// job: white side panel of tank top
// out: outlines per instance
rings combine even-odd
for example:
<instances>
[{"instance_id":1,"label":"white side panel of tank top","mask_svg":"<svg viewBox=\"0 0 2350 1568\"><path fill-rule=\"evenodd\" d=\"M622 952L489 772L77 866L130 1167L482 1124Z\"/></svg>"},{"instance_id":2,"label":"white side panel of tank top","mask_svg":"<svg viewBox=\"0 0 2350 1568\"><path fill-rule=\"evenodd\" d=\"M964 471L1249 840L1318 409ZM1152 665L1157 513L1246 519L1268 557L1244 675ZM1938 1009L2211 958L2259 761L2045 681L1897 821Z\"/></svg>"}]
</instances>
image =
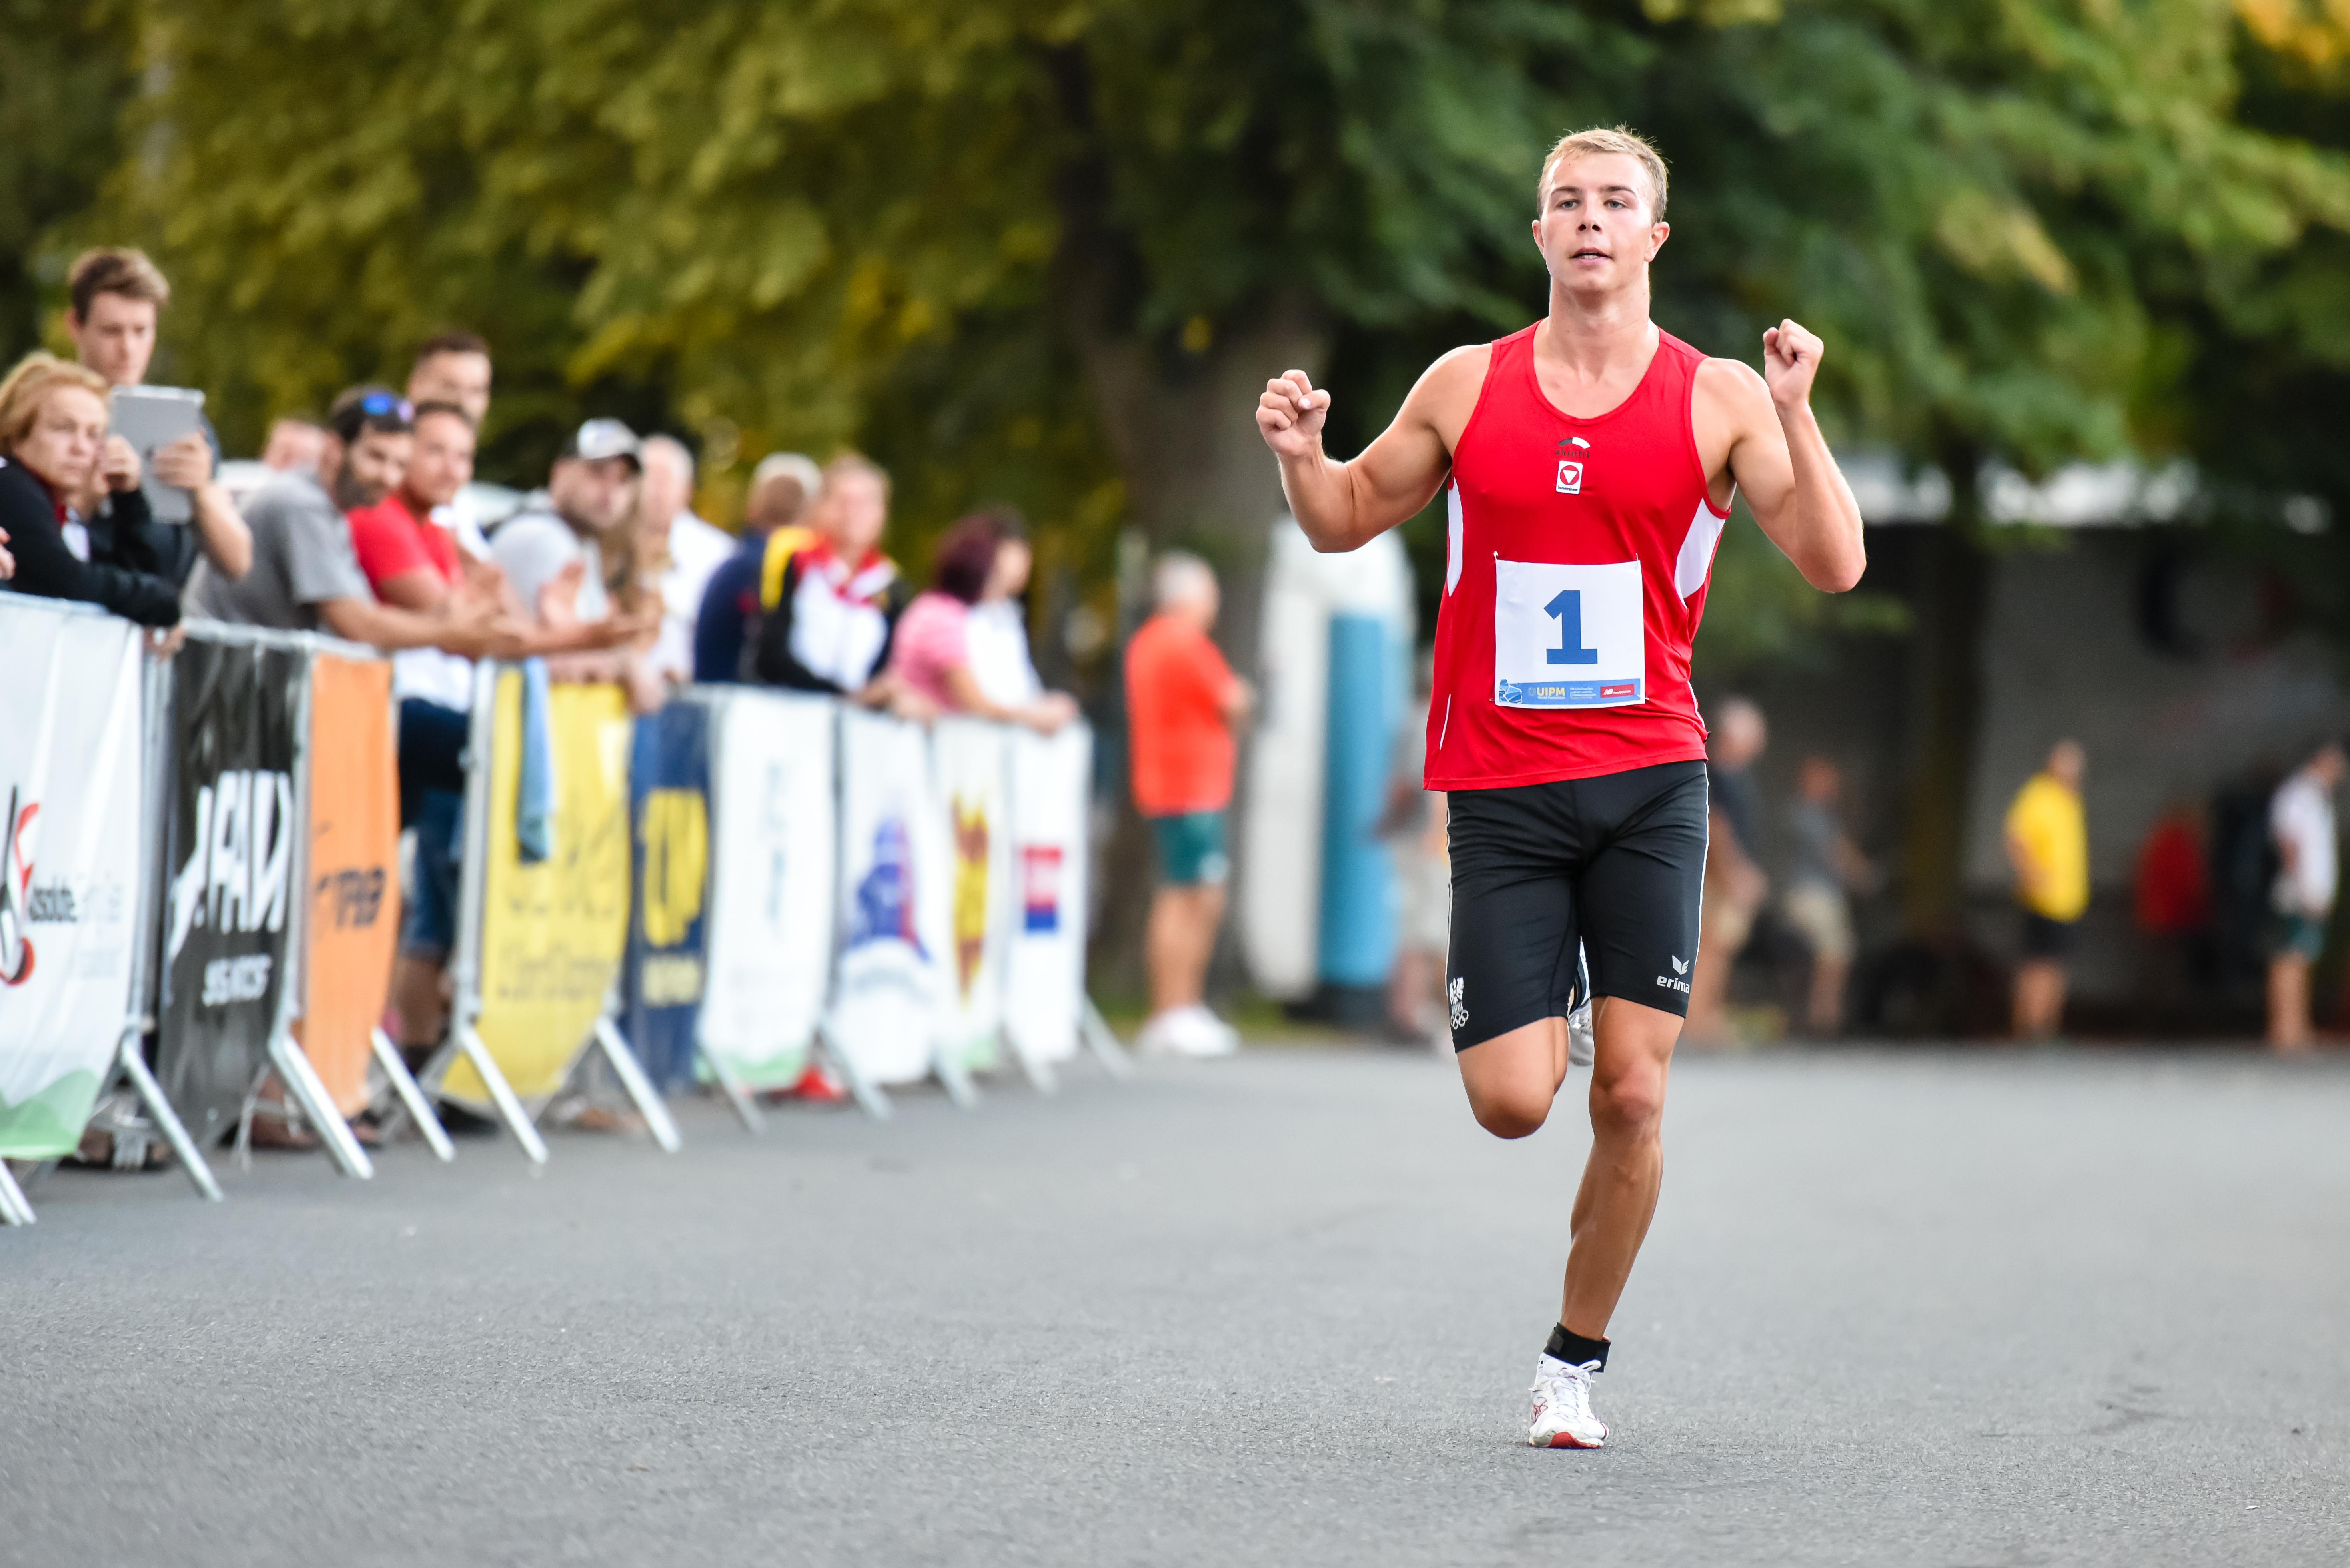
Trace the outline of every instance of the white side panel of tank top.
<instances>
[{"instance_id":1,"label":"white side panel of tank top","mask_svg":"<svg viewBox=\"0 0 2350 1568\"><path fill-rule=\"evenodd\" d=\"M1704 499L1700 499L1678 556L1674 579L1676 590L1685 601L1706 584L1714 552L1726 521L1714 514Z\"/></svg>"},{"instance_id":2,"label":"white side panel of tank top","mask_svg":"<svg viewBox=\"0 0 2350 1568\"><path fill-rule=\"evenodd\" d=\"M1447 484L1448 545L1448 559L1444 594L1449 597L1457 586L1461 571L1463 528L1463 516L1459 488L1456 481Z\"/></svg>"}]
</instances>

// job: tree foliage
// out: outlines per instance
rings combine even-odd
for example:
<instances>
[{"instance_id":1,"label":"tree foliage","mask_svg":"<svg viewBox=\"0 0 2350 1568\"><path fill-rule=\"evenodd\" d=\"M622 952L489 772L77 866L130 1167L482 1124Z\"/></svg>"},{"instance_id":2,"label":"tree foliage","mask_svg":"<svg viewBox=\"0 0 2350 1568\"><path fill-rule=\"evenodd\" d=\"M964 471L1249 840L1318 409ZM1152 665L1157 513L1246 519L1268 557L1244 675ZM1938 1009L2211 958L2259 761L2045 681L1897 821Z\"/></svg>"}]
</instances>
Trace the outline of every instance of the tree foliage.
<instances>
[{"instance_id":1,"label":"tree foliage","mask_svg":"<svg viewBox=\"0 0 2350 1568\"><path fill-rule=\"evenodd\" d=\"M1250 535L1276 500L1245 416L1254 382L1295 361L1340 376L1338 441L1366 440L1435 351L1517 327L1543 308L1544 280L1526 233L1540 150L1568 127L1623 121L1654 134L1673 161L1675 235L1657 268L1659 319L1708 351L1754 358L1762 326L1792 314L1828 339L1822 405L1835 437L1956 465L1994 454L2037 472L2072 456L2184 452L2230 464L2247 485L2323 482L2350 502L2350 469L2293 445L2220 449L2298 386L2350 366L2342 254L2350 193L2334 95L2280 79L2334 68L2327 10L2282 0L113 0L144 78L104 204L57 232L57 245L102 234L150 243L180 288L170 332L186 374L213 389L234 439L361 374L395 374L410 344L444 323L479 327L499 349L501 452L520 476L581 400L698 431L739 426L742 450L859 442L890 462L920 521L987 495L1026 504L1065 558L1106 574L1111 530L1132 518L1159 535ZM2234 377L2235 408L2208 407L2210 368L2256 346L2269 372ZM1716 617L1768 612L1767 581L1717 596ZM2274 112L2246 113L2248 78Z\"/></svg>"}]
</instances>

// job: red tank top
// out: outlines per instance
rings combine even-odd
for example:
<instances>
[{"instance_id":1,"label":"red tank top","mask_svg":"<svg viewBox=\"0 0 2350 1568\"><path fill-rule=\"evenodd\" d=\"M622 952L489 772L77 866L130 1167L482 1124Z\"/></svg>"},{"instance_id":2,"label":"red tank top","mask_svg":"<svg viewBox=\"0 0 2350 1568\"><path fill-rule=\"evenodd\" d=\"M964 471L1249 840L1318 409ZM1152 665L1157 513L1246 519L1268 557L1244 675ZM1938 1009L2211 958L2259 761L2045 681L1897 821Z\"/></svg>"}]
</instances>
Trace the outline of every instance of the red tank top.
<instances>
[{"instance_id":1,"label":"red tank top","mask_svg":"<svg viewBox=\"0 0 2350 1568\"><path fill-rule=\"evenodd\" d=\"M1665 332L1640 384L1615 410L1588 420L1561 414L1540 389L1534 364L1534 327L1495 342L1477 405L1457 444L1448 493L1449 562L1437 629L1424 782L1432 790L1503 787L1600 775L1667 762L1703 759L1706 735L1688 678L1692 644L1702 614L1713 552L1727 514L1712 508L1691 425L1692 379L1704 356Z\"/></svg>"}]
</instances>

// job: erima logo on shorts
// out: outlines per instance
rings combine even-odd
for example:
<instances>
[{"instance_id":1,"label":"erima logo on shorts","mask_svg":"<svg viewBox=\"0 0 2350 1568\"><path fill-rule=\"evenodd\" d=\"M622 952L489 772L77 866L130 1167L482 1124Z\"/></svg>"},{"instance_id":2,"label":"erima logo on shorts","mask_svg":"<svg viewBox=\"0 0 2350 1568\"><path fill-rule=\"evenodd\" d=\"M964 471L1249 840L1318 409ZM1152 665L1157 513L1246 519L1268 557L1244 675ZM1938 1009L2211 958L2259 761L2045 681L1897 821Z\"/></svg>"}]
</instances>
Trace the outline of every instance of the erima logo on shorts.
<instances>
[{"instance_id":1,"label":"erima logo on shorts","mask_svg":"<svg viewBox=\"0 0 2350 1568\"><path fill-rule=\"evenodd\" d=\"M1685 980L1659 974L1655 980L1659 987L1671 989L1686 994L1690 991L1690 983ZM1690 964L1676 955L1669 955L1676 975L1686 975Z\"/></svg>"},{"instance_id":2,"label":"erima logo on shorts","mask_svg":"<svg viewBox=\"0 0 2350 1568\"><path fill-rule=\"evenodd\" d=\"M1456 1030L1466 1028L1468 1022L1468 1012L1464 1002L1465 977L1452 979L1449 990L1449 1005L1451 1026Z\"/></svg>"}]
</instances>

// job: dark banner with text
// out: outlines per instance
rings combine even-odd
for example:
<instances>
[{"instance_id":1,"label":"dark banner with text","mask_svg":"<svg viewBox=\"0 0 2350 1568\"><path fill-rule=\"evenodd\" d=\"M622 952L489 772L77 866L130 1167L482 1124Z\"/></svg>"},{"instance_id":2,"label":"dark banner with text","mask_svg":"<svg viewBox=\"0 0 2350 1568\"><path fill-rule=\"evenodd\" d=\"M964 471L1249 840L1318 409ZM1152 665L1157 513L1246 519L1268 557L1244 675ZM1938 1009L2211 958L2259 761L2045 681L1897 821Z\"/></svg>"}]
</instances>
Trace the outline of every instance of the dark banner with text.
<instances>
[{"instance_id":1,"label":"dark banner with text","mask_svg":"<svg viewBox=\"0 0 2350 1568\"><path fill-rule=\"evenodd\" d=\"M161 987L156 1069L169 1097L199 1142L208 1142L232 1123L262 1063L279 1009L290 934L298 928L300 889L293 886L301 824L296 817L297 727L305 656L284 650L191 641L176 655L171 734L172 755L163 873Z\"/></svg>"}]
</instances>

